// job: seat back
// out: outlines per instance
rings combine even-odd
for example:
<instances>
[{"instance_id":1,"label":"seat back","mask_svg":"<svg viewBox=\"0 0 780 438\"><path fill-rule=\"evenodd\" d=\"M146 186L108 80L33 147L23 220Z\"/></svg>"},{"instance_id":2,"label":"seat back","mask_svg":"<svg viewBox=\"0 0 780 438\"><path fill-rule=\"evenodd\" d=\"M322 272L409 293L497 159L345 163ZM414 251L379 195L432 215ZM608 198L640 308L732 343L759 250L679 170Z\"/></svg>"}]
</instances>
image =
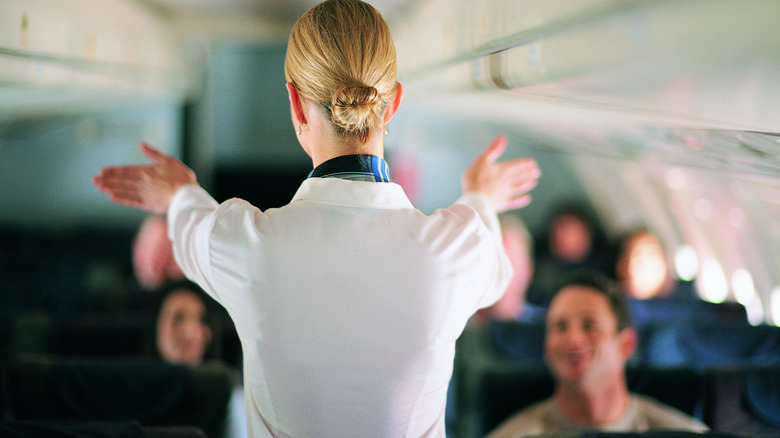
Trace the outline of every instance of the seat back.
<instances>
[{"instance_id":1,"label":"seat back","mask_svg":"<svg viewBox=\"0 0 780 438\"><path fill-rule=\"evenodd\" d=\"M489 345L495 355L501 359L514 360L532 361L543 362L543 356L545 333L545 325L542 323L526 323L511 321L492 321L487 324L485 329Z\"/></svg>"},{"instance_id":2,"label":"seat back","mask_svg":"<svg viewBox=\"0 0 780 438\"><path fill-rule=\"evenodd\" d=\"M780 434L780 367L776 366L756 367L709 370L705 375L705 381L708 389L704 407L704 419L711 428L716 431L740 433Z\"/></svg>"},{"instance_id":3,"label":"seat back","mask_svg":"<svg viewBox=\"0 0 780 438\"><path fill-rule=\"evenodd\" d=\"M735 302L711 303L695 298L686 299L666 298L655 298L646 300L634 299L629 299L628 303L632 317L633 323L636 327L640 328L647 324L678 324L682 321L689 321L697 325L703 325L719 323L727 323L733 325L748 325L747 313L743 305Z\"/></svg>"},{"instance_id":4,"label":"seat back","mask_svg":"<svg viewBox=\"0 0 780 438\"><path fill-rule=\"evenodd\" d=\"M688 367L665 367L629 366L626 371L626 377L627 385L630 391L650 397L678 410L701 420L703 416L703 409L705 394L705 386L702 374L696 370Z\"/></svg>"},{"instance_id":5,"label":"seat back","mask_svg":"<svg viewBox=\"0 0 780 438\"><path fill-rule=\"evenodd\" d=\"M636 361L652 366L688 366L704 370L715 367L736 367L757 365L780 364L780 327L764 325L760 326L753 326L745 324L693 324L689 320L673 324L649 324L639 328L639 343L635 357Z\"/></svg>"},{"instance_id":6,"label":"seat back","mask_svg":"<svg viewBox=\"0 0 780 438\"><path fill-rule=\"evenodd\" d=\"M546 367L542 365L532 365L528 364L512 368L487 368L480 377L475 395L476 399L475 404L475 436L483 436L515 413L537 402L544 400L552 395L554 388L554 380Z\"/></svg>"},{"instance_id":7,"label":"seat back","mask_svg":"<svg viewBox=\"0 0 780 438\"><path fill-rule=\"evenodd\" d=\"M749 366L759 364L780 364L780 327L764 325L762 326L713 324L713 325L691 327L680 333L679 343L684 355L689 359L690 363L702 367L720 367L729 366L734 367Z\"/></svg>"},{"instance_id":8,"label":"seat back","mask_svg":"<svg viewBox=\"0 0 780 438\"><path fill-rule=\"evenodd\" d=\"M544 365L524 365L511 368L487 368L480 378L474 405L478 410L478 428L476 436L483 436L507 419L513 414L529 406L552 396L554 389L554 379ZM630 391L650 397L690 415L701 419L704 401L704 383L702 377L695 370L687 368L667 368L629 367L626 371L627 384Z\"/></svg>"},{"instance_id":9,"label":"seat back","mask_svg":"<svg viewBox=\"0 0 780 438\"><path fill-rule=\"evenodd\" d=\"M91 356L113 356L122 357L139 356L144 353L144 345L151 323L143 313L126 313L116 314L91 312L77 315L58 325L53 335L51 352L58 355Z\"/></svg>"},{"instance_id":10,"label":"seat back","mask_svg":"<svg viewBox=\"0 0 780 438\"><path fill-rule=\"evenodd\" d=\"M138 422L132 421L64 421L42 420L29 420L25 421L6 421L0 422L0 435L4 438L90 438L94 437L109 438L150 438L144 429Z\"/></svg>"},{"instance_id":11,"label":"seat back","mask_svg":"<svg viewBox=\"0 0 780 438\"><path fill-rule=\"evenodd\" d=\"M134 420L145 426L192 426L200 428L210 437L222 436L228 414L228 406L234 386L234 378L230 368L220 363L211 363L195 367L168 364L156 361L134 359L82 358L57 358L42 356L18 358L8 370L9 408L14 418L20 420L100 420L109 421Z\"/></svg>"}]
</instances>

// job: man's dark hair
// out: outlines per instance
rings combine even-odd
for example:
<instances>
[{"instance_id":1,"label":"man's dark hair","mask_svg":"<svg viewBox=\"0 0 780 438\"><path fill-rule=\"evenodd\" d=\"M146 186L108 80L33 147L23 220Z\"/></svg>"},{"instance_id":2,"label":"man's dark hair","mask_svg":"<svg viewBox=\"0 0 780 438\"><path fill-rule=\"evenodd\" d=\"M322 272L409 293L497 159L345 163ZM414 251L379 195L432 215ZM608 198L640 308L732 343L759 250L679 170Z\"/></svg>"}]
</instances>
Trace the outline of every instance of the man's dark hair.
<instances>
[{"instance_id":1,"label":"man's dark hair","mask_svg":"<svg viewBox=\"0 0 780 438\"><path fill-rule=\"evenodd\" d=\"M633 325L627 302L625 297L621 292L617 283L608 276L598 272L590 271L577 271L564 277L555 290L552 299L563 289L572 286L580 286L589 288L603 295L607 300L611 310L617 321L617 328L618 332Z\"/></svg>"}]
</instances>

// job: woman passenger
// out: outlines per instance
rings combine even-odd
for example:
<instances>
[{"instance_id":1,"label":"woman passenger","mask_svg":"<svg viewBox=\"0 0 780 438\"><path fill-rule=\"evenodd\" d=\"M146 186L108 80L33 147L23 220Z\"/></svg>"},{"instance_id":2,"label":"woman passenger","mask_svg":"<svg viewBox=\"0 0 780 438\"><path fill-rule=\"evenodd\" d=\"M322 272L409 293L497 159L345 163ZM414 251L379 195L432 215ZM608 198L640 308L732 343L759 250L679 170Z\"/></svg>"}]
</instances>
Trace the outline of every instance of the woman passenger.
<instances>
[{"instance_id":1,"label":"woman passenger","mask_svg":"<svg viewBox=\"0 0 780 438\"><path fill-rule=\"evenodd\" d=\"M196 284L187 280L181 280L168 283L155 292L157 303L152 321L153 331L153 355L169 363L197 366L209 359L216 359L213 339L219 334L216 313L216 303ZM229 415L226 427L225 438L242 438L247 436L243 388L237 384L232 394L229 407Z\"/></svg>"}]
</instances>

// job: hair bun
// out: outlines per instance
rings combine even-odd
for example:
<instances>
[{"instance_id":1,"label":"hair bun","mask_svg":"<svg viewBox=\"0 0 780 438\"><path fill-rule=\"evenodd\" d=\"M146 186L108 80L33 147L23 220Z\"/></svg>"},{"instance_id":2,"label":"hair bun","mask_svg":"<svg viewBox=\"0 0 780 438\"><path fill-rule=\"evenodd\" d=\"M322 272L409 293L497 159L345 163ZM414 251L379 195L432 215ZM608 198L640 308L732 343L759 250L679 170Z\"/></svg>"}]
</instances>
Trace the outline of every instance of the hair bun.
<instances>
[{"instance_id":1,"label":"hair bun","mask_svg":"<svg viewBox=\"0 0 780 438\"><path fill-rule=\"evenodd\" d=\"M376 124L379 120L378 114L382 101L381 96L377 89L371 86L361 85L353 85L340 88L334 95L331 104L331 117L333 122L337 125L348 131L362 131Z\"/></svg>"}]
</instances>

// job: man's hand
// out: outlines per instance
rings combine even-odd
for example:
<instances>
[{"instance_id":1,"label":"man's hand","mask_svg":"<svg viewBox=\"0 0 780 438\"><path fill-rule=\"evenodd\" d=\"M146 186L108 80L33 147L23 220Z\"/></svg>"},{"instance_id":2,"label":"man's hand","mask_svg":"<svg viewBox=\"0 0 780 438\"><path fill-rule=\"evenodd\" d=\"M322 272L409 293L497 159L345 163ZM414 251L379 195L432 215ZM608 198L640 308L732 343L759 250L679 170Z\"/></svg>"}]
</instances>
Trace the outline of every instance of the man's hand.
<instances>
[{"instance_id":1,"label":"man's hand","mask_svg":"<svg viewBox=\"0 0 780 438\"><path fill-rule=\"evenodd\" d=\"M111 200L120 204L141 209L152 213L165 214L173 196L180 187L189 184L198 184L193 171L176 158L164 154L143 142L140 150L155 163L146 165L112 167L101 169L100 173L92 179L99 191L107 193Z\"/></svg>"},{"instance_id":2,"label":"man's hand","mask_svg":"<svg viewBox=\"0 0 780 438\"><path fill-rule=\"evenodd\" d=\"M536 162L529 158L524 158L501 162L497 161L507 147L507 138L501 134L475 159L462 175L461 180L463 192L477 191L487 196L498 213L509 210L523 207L531 203L531 196L527 193L535 187L541 174Z\"/></svg>"}]
</instances>

